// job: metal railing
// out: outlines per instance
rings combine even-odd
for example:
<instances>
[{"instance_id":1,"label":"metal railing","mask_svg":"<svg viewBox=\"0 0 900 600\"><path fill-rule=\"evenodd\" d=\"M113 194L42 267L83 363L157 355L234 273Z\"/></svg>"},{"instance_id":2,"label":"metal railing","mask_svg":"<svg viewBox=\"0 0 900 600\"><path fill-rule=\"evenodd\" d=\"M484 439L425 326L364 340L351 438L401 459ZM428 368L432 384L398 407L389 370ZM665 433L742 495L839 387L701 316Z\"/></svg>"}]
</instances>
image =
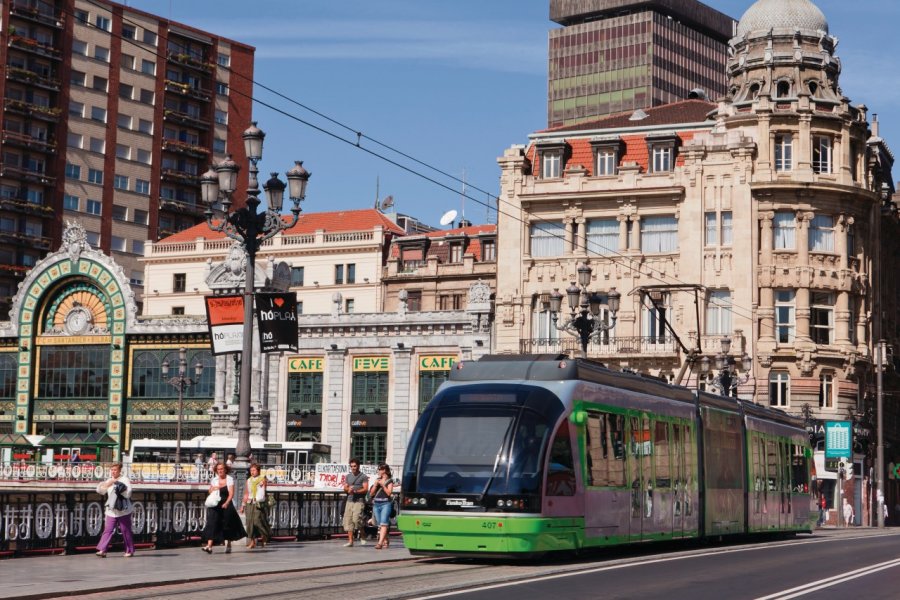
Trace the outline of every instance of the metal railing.
<instances>
[{"instance_id":1,"label":"metal railing","mask_svg":"<svg viewBox=\"0 0 900 600\"><path fill-rule=\"evenodd\" d=\"M591 341L588 346L587 351L588 356L612 356L673 355L677 353L678 347L673 337L654 336L616 337L611 336L601 342ZM581 351L581 343L579 339L568 335L557 339L549 338L536 338L520 340L520 352L524 354L542 354L567 353L571 356L580 355Z\"/></svg>"},{"instance_id":2,"label":"metal railing","mask_svg":"<svg viewBox=\"0 0 900 600\"><path fill-rule=\"evenodd\" d=\"M104 497L93 491L66 491L45 492L0 492L0 556L20 556L35 553L93 551L101 536L104 524ZM136 544L151 544L157 547L199 542L199 536L206 522L205 491L147 491L134 489L132 496L132 530ZM274 537L292 539L321 539L340 532L345 495L337 492L275 491L272 496L268 517ZM122 539L117 534L114 544Z\"/></svg>"}]
</instances>

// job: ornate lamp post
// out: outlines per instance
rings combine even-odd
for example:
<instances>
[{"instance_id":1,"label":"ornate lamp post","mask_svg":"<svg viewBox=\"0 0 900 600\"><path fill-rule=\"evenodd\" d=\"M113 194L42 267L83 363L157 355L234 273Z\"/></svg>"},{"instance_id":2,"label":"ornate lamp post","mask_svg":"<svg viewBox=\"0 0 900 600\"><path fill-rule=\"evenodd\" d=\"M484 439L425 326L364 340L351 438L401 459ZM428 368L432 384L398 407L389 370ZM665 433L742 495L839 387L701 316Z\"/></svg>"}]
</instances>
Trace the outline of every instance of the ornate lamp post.
<instances>
[{"instance_id":1,"label":"ornate lamp post","mask_svg":"<svg viewBox=\"0 0 900 600\"><path fill-rule=\"evenodd\" d=\"M712 385L717 388L722 395L736 397L738 387L749 381L752 364L752 358L745 353L741 356L739 365L733 356L729 356L732 340L727 336L723 336L720 341L722 351L715 356L715 367L719 372L713 377ZM705 356L700 361L700 372L705 375L711 372L710 358ZM744 372L742 375L739 371L739 367Z\"/></svg>"},{"instance_id":2,"label":"ornate lamp post","mask_svg":"<svg viewBox=\"0 0 900 600\"><path fill-rule=\"evenodd\" d=\"M563 295L557 288L550 294L549 305L554 325L558 330L567 332L580 338L583 353L586 355L589 342L593 338L598 340L601 335L615 326L620 303L621 294L612 287L607 294L607 304L610 314L610 322L606 323L600 317L602 298L600 294L589 291L587 287L591 280L592 269L587 264L582 264L577 268L578 278L578 285L574 281L566 290L570 312L570 318L560 326L557 315L561 312Z\"/></svg>"},{"instance_id":3,"label":"ornate lamp post","mask_svg":"<svg viewBox=\"0 0 900 600\"><path fill-rule=\"evenodd\" d=\"M299 160L286 174L289 184L289 196L293 203L290 217L282 217L283 195L287 186L273 173L264 186L268 206L263 212L257 213L260 202L257 164L261 160L264 134L254 122L243 133L246 154L250 164L246 206L231 211L232 197L235 190L239 167L228 154L225 160L212 166L201 178L203 200L207 207L205 214L209 227L214 231L221 232L243 245L247 256L245 274L243 340L240 381L235 469L242 486L249 465L250 443L249 439L253 335L253 315L256 254L263 242L295 224L301 211L300 202L304 199L310 174ZM221 219L214 219L213 205L220 199L223 213Z\"/></svg>"},{"instance_id":4,"label":"ornate lamp post","mask_svg":"<svg viewBox=\"0 0 900 600\"><path fill-rule=\"evenodd\" d=\"M192 379L186 376L187 371L186 348L182 347L179 351L178 370L177 374L169 378L170 364L168 360L163 361L161 368L161 377L178 390L178 415L176 429L176 443L175 458L176 470L180 468L181 458L181 447L183 411L183 400L184 392L186 388L199 382L203 370L203 366L198 360L194 366L195 379Z\"/></svg>"}]
</instances>

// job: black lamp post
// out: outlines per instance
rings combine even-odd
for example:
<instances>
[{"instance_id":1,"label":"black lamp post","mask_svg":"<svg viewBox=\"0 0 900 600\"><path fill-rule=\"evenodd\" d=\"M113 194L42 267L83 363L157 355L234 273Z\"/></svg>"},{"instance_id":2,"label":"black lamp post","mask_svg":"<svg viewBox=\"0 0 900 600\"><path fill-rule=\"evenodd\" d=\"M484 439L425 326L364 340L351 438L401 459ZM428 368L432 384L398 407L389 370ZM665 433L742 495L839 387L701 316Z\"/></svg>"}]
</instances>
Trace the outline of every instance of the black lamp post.
<instances>
[{"instance_id":1,"label":"black lamp post","mask_svg":"<svg viewBox=\"0 0 900 600\"><path fill-rule=\"evenodd\" d=\"M163 361L161 368L161 376L171 385L177 388L178 392L178 414L176 428L176 443L175 458L176 470L180 468L181 458L182 423L183 417L183 400L184 392L186 388L199 382L203 369L203 365L198 361L194 364L195 380L186 376L187 371L186 348L182 347L179 351L178 374L169 378L169 369L170 365L168 360Z\"/></svg>"},{"instance_id":2,"label":"black lamp post","mask_svg":"<svg viewBox=\"0 0 900 600\"><path fill-rule=\"evenodd\" d=\"M721 395L736 397L738 387L749 381L752 364L752 358L745 352L740 359L740 368L735 358L729 355L732 341L727 335L720 339L721 351L715 357L715 368L719 371L712 379L712 385L719 390ZM710 373L711 365L709 357L704 356L700 361L700 372L705 375ZM742 375L739 370L744 372Z\"/></svg>"},{"instance_id":3,"label":"black lamp post","mask_svg":"<svg viewBox=\"0 0 900 600\"><path fill-rule=\"evenodd\" d=\"M286 186L274 173L264 185L268 207L262 212L256 213L260 204L257 162L261 160L264 134L254 122L243 133L246 154L250 164L246 206L231 211L232 197L235 190L239 167L228 154L225 160L211 167L201 178L203 200L207 207L205 214L209 228L243 244L247 257L245 272L243 340L241 363L238 424L234 466L242 486L249 465L250 443L249 439L253 334L253 315L256 254L263 242L295 224L301 211L300 202L305 198L306 186L310 176L299 161L286 173L289 183L289 195L293 203L292 216L286 218L281 214ZM220 219L214 219L213 205L220 200L224 216Z\"/></svg>"},{"instance_id":4,"label":"black lamp post","mask_svg":"<svg viewBox=\"0 0 900 600\"><path fill-rule=\"evenodd\" d=\"M621 294L612 287L607 294L607 304L610 314L610 322L606 323L600 317L601 308L603 304L601 295L595 292L591 292L587 288L591 280L592 270L587 264L582 264L577 268L578 278L578 285L574 281L566 290L570 312L570 318L560 326L558 322L558 316L562 308L563 294L556 288L549 296L549 306L554 324L557 329L579 337L583 353L586 355L589 342L593 338L599 339L602 334L615 326L620 303Z\"/></svg>"}]
</instances>

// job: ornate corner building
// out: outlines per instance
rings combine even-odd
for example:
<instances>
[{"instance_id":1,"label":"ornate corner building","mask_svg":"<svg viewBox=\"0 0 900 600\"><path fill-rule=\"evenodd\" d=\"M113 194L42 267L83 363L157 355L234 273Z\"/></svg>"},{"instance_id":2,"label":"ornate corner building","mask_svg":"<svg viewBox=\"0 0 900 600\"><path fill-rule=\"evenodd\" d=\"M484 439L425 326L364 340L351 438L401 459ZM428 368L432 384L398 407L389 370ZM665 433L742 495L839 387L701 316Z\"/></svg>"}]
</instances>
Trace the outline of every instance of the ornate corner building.
<instances>
[{"instance_id":1,"label":"ornate corner building","mask_svg":"<svg viewBox=\"0 0 900 600\"><path fill-rule=\"evenodd\" d=\"M627 367L696 386L710 383L698 370L697 356L715 356L725 335L732 339L731 359L747 353L754 359L750 375L737 389L740 396L806 417L811 429L825 420L854 420L858 439L856 461L874 453L872 422L865 416L874 407L875 379L873 359L878 339L896 340L897 287L888 275L898 230L891 175L893 157L863 105L853 105L840 88L841 63L824 14L809 0L759 0L745 12L728 44L727 94L714 102L688 100L533 133L527 146L511 146L498 161L502 169L498 234L496 326L497 352L581 351L578 339L557 329L571 315L550 313L552 294L565 294L583 263L592 267L587 290L602 306L596 317L609 326L590 339L587 353L615 367ZM900 441L896 403L885 403L886 434L895 449ZM614 287L622 296L617 315L608 312L608 296Z\"/></svg>"}]
</instances>

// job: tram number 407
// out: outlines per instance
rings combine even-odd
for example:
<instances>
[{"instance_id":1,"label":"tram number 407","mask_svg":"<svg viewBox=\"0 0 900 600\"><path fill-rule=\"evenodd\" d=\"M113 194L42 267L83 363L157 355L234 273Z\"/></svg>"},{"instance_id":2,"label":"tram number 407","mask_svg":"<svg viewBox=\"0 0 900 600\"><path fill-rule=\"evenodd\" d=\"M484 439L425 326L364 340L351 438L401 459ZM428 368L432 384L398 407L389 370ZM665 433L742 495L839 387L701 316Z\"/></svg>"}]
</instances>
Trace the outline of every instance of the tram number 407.
<instances>
[{"instance_id":1,"label":"tram number 407","mask_svg":"<svg viewBox=\"0 0 900 600\"><path fill-rule=\"evenodd\" d=\"M502 524L497 522L491 521L484 521L481 525L482 528L491 529L496 529L502 527Z\"/></svg>"}]
</instances>

